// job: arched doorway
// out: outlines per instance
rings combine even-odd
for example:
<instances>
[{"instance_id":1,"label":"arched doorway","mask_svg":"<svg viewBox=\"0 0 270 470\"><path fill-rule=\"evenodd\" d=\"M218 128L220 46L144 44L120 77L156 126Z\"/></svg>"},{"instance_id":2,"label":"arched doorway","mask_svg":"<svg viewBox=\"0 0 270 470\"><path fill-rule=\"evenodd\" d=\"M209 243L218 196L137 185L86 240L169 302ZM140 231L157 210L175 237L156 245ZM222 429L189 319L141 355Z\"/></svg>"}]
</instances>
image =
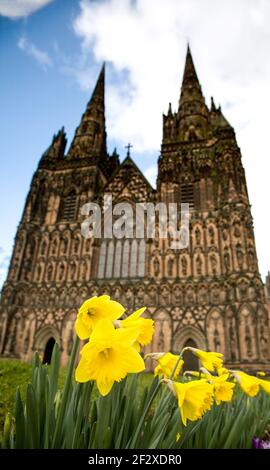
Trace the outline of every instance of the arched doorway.
<instances>
[{"instance_id":1,"label":"arched doorway","mask_svg":"<svg viewBox=\"0 0 270 470\"><path fill-rule=\"evenodd\" d=\"M43 359L43 364L49 364L51 363L51 359L54 346L55 342L55 339L52 337L50 337L47 342L45 347Z\"/></svg>"},{"instance_id":2,"label":"arched doorway","mask_svg":"<svg viewBox=\"0 0 270 470\"><path fill-rule=\"evenodd\" d=\"M184 354L184 364L183 369L184 371L189 370L195 370L195 371L199 370L199 361L197 357L189 351L185 351ZM197 345L193 339L190 338L185 342L184 347L188 347L197 348Z\"/></svg>"}]
</instances>

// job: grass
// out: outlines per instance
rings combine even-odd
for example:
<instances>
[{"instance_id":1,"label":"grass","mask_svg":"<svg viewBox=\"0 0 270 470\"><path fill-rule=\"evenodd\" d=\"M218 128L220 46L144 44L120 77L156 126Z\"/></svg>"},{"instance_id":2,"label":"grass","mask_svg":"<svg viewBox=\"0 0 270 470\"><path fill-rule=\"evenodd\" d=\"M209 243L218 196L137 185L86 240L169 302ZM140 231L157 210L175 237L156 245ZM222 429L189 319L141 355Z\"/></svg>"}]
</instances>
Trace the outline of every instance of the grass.
<instances>
[{"instance_id":1,"label":"grass","mask_svg":"<svg viewBox=\"0 0 270 470\"><path fill-rule=\"evenodd\" d=\"M5 417L9 411L13 416L14 410L16 388L19 387L24 400L26 387L31 380L31 373L32 365L21 361L17 359L0 358L0 433L2 430ZM140 374L141 384L141 391L145 385L149 385L153 378L152 374L146 373L144 374ZM60 378L58 386L61 390L63 386L66 374L66 368L60 368ZM97 389L94 395L94 397L98 395Z\"/></svg>"}]
</instances>

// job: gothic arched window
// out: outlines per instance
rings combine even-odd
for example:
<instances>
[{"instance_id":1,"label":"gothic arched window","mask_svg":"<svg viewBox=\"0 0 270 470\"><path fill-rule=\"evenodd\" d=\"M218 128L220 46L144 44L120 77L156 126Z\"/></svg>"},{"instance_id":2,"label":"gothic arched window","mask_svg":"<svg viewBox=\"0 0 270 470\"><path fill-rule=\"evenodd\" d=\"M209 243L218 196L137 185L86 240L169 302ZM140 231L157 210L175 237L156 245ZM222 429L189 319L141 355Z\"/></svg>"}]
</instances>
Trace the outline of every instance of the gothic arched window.
<instances>
[{"instance_id":1,"label":"gothic arched window","mask_svg":"<svg viewBox=\"0 0 270 470\"><path fill-rule=\"evenodd\" d=\"M59 220L74 220L76 216L76 192L75 190L71 190L66 196L64 196L62 201L61 203Z\"/></svg>"},{"instance_id":2,"label":"gothic arched window","mask_svg":"<svg viewBox=\"0 0 270 470\"><path fill-rule=\"evenodd\" d=\"M128 278L143 277L145 273L145 240L129 239L125 240L117 240L103 241L100 247L97 277L100 279L105 278Z\"/></svg>"}]
</instances>

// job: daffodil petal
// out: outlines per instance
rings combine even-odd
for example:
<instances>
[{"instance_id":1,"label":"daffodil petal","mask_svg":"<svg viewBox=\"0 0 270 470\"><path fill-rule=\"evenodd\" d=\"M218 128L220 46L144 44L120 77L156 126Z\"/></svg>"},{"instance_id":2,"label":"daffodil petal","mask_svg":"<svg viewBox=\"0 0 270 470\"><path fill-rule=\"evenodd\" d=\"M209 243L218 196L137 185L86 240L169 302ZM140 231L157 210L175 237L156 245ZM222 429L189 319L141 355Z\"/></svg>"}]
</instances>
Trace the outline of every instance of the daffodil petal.
<instances>
[{"instance_id":1,"label":"daffodil petal","mask_svg":"<svg viewBox=\"0 0 270 470\"><path fill-rule=\"evenodd\" d=\"M75 329L76 333L80 339L84 340L89 338L91 334L92 330L86 326L80 318L77 318L75 324Z\"/></svg>"}]
</instances>

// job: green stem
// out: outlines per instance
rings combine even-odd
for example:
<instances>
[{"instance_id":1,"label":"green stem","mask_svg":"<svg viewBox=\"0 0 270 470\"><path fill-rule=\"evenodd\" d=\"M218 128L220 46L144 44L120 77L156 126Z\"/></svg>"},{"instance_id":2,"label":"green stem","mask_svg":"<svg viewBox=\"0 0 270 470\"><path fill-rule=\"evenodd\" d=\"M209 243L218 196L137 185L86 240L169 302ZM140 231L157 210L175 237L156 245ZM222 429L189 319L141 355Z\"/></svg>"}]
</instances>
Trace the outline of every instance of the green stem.
<instances>
[{"instance_id":1,"label":"green stem","mask_svg":"<svg viewBox=\"0 0 270 470\"><path fill-rule=\"evenodd\" d=\"M62 398L59 413L57 418L52 447L53 448L59 448L61 434L63 421L65 413L67 407L67 403L72 383L72 378L79 342L79 338L76 336L74 341L72 350L68 367Z\"/></svg>"},{"instance_id":2,"label":"green stem","mask_svg":"<svg viewBox=\"0 0 270 470\"><path fill-rule=\"evenodd\" d=\"M175 367L174 367L172 372L169 378L169 380L172 380L179 364L180 360L181 360L186 349L185 347L180 353L177 361Z\"/></svg>"},{"instance_id":3,"label":"green stem","mask_svg":"<svg viewBox=\"0 0 270 470\"><path fill-rule=\"evenodd\" d=\"M152 403L157 394L158 391L161 384L161 381L159 381L151 396L149 401L146 406L143 412L137 428L134 436L132 440L130 446L129 444L128 448L135 448L141 429L145 421L145 419L148 413Z\"/></svg>"}]
</instances>

